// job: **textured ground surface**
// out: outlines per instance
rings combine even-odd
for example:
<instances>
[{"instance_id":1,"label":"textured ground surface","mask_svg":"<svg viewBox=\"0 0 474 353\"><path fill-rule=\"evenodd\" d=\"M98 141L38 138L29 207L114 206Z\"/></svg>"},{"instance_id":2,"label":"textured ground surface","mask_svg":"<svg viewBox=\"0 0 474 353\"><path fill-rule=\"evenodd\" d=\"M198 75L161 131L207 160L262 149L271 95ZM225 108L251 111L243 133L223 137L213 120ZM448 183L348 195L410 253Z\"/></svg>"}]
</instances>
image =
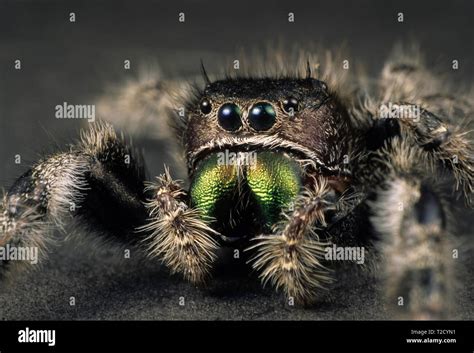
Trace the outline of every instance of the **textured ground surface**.
<instances>
[{"instance_id":1,"label":"textured ground surface","mask_svg":"<svg viewBox=\"0 0 474 353\"><path fill-rule=\"evenodd\" d=\"M228 4L207 1L203 2L142 3L113 1L114 6L105 1L91 7L75 1L61 3L24 1L16 3L5 1L0 2L0 60L2 77L0 83L0 187L7 187L39 156L71 141L77 134L80 122L54 119L54 106L65 101L75 104L86 104L102 91L107 83L119 82L134 72L124 74L121 68L124 58L131 58L133 63L152 59L160 64L168 76L193 75L198 72L199 58L203 58L211 72L216 69L216 59L240 46L259 47L278 37L302 43L312 40L327 46L337 46L345 41L351 50L350 62L365 62L370 72L377 72L395 42L416 38L428 52L427 61L443 66L458 58L461 64L455 75L456 80L472 81L474 69L474 47L465 43L471 43L474 30L468 14L472 12L472 2L455 1L439 5L430 2L394 1L374 1L351 2L327 1L306 2L261 4L245 1L234 7L230 16ZM12 286L0 289L0 319L290 319L382 319L386 317L377 286L372 278L359 277L348 271L338 287L311 309L292 308L285 305L282 298L268 289L262 290L258 282L246 273L222 274L205 289L197 289L176 277L171 277L155 263L140 260L134 253L131 260L118 260L123 254L112 246L99 251L85 242L70 241L56 249L42 268L30 273L22 274ZM468 273L456 295L459 318L474 319L473 273ZM138 142L143 147L151 175L161 172L166 147L144 140ZM290 25L281 23L289 11L295 11L297 23ZM183 9L187 14L187 25L177 24L175 14ZM22 58L23 68L20 72L10 69L15 58ZM77 21L73 26L67 22L67 13L77 11ZM404 10L406 20L404 24L395 23L396 14ZM13 163L15 154L21 154L23 163L19 166ZM185 306L179 306L179 297L185 297ZM72 295L77 304L71 308L69 301ZM232 22L239 18L239 27Z\"/></svg>"},{"instance_id":2,"label":"textured ground surface","mask_svg":"<svg viewBox=\"0 0 474 353\"><path fill-rule=\"evenodd\" d=\"M122 254L121 249L112 248L98 252L79 242L70 241L57 250L45 264L43 268L21 276L12 287L0 290L0 319L28 320L91 319L192 320L331 320L386 319L387 315L380 299L379 288L372 279L360 276L353 272L345 272L336 288L312 308L298 308L285 305L284 299L269 289L262 290L257 280L245 273L232 273L227 266L227 273L223 271L204 289L196 288L177 277L169 277L166 271L155 264L141 260L132 253L132 259L118 261ZM456 317L462 319L474 319L473 295L474 291L472 270L455 296L458 307ZM75 296L76 306L69 306L70 296ZM185 305L180 307L180 297L184 297Z\"/></svg>"}]
</instances>

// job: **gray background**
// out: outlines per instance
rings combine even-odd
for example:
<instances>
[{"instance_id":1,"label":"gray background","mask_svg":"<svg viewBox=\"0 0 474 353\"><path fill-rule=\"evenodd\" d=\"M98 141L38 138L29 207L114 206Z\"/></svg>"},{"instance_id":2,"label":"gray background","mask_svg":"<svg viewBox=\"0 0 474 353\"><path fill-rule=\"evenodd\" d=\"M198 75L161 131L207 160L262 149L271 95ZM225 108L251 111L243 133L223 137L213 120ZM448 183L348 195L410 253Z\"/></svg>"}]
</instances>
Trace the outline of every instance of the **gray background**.
<instances>
[{"instance_id":1,"label":"gray background","mask_svg":"<svg viewBox=\"0 0 474 353\"><path fill-rule=\"evenodd\" d=\"M203 58L210 73L219 70L218 62L240 48L259 48L277 40L293 43L313 43L332 48L345 43L349 49L351 62L362 63L375 75L395 43L416 40L425 52L429 64L447 71L453 58L460 61L460 70L448 73L458 82L472 82L474 71L474 28L471 15L474 11L472 1L285 1L88 1L0 1L0 187L6 188L38 157L62 147L77 137L80 121L54 119L54 106L65 101L75 104L91 103L110 84L118 83L136 74L133 68L128 72L122 71L123 59L131 59L133 63L151 61L158 62L167 78L192 77L199 72L199 59ZM55 250L48 261L36 271L19 275L14 284L0 289L0 319L340 319L381 319L387 317L372 276L356 276L351 272L342 274L348 278L311 309L298 309L285 306L282 298L268 289L262 290L254 278L245 273L231 274L224 271L205 289L198 289L176 277L171 277L156 264L133 256L131 260L119 261L121 250L113 247L93 251L85 236L84 241L70 241ZM165 146L144 139L137 142L144 148L150 176L162 172ZM459 292L457 317L474 319L472 300L472 273L468 273ZM177 23L177 12L186 12L186 24ZM22 59L22 71L13 70L13 60ZM286 14L295 12L296 22L289 25ZM401 24L396 21L398 11L405 14L405 22ZM13 164L16 153L22 155L22 165ZM69 307L69 296L76 296L77 306ZM76 23L69 23L69 12L76 12ZM186 298L185 307L177 306L180 295Z\"/></svg>"}]
</instances>

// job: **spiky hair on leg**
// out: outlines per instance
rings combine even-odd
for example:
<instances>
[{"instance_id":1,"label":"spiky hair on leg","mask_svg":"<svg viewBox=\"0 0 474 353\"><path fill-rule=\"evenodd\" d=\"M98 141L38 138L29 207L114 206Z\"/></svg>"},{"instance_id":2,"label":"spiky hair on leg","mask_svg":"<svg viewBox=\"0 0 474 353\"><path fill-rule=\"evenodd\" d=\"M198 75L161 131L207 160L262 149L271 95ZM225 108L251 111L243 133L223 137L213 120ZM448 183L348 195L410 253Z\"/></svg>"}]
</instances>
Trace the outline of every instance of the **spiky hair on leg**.
<instances>
[{"instance_id":1,"label":"spiky hair on leg","mask_svg":"<svg viewBox=\"0 0 474 353\"><path fill-rule=\"evenodd\" d=\"M414 43L404 44L398 43L393 49L382 70L379 81L375 84L374 91L380 94L373 96L380 102L407 102L418 105L451 122L459 124L461 120L472 115L474 111L474 98L471 84L463 84L458 81L453 80L453 76L442 67L428 67L424 56L418 44Z\"/></svg>"},{"instance_id":2,"label":"spiky hair on leg","mask_svg":"<svg viewBox=\"0 0 474 353\"><path fill-rule=\"evenodd\" d=\"M423 104L425 97L446 93L450 91L446 84L447 80L443 80L441 75L434 75L426 68L425 59L418 44L412 43L403 45L399 42L393 49L385 63L380 76L380 80L377 82L380 95L379 99L383 102L410 102L414 104Z\"/></svg>"},{"instance_id":3,"label":"spiky hair on leg","mask_svg":"<svg viewBox=\"0 0 474 353\"><path fill-rule=\"evenodd\" d=\"M214 238L219 234L209 226L209 220L203 217L198 209L189 208L185 202L186 193L181 186L181 182L171 178L168 168L165 167L165 173L159 176L155 183L148 184L147 189L153 196L146 204L149 213L150 219L148 224L139 229L151 233L144 240L148 247L150 257L160 257L173 273L180 273L188 280L194 283L202 283L209 274L212 264L216 258L215 252L218 244Z\"/></svg>"},{"instance_id":4,"label":"spiky hair on leg","mask_svg":"<svg viewBox=\"0 0 474 353\"><path fill-rule=\"evenodd\" d=\"M447 169L451 170L456 181L454 189L463 191L467 204L472 206L472 196L474 189L474 146L472 138L473 124L471 117L474 112L474 101L471 88L461 85L446 74L431 71L427 67L419 46L414 43L407 45L396 45L384 66L379 80L373 83L367 91L371 93L365 97L364 105L358 107L354 115L358 119L369 116L381 123L380 111L382 107L390 103L399 105L419 112L419 116L400 117L393 125L400 129L400 134L404 139L408 139L428 152L425 157L431 166L435 167L441 162Z\"/></svg>"},{"instance_id":5,"label":"spiky hair on leg","mask_svg":"<svg viewBox=\"0 0 474 353\"><path fill-rule=\"evenodd\" d=\"M325 288L331 281L330 272L322 263L326 248L330 243L321 242L314 227L326 225L324 214L325 210L332 207L325 198L331 190L325 179L320 178L315 181L313 187L306 189L296 200L294 210L283 213L283 220L274 227L274 234L260 235L253 239L255 244L246 250L257 252L250 260L254 269L260 271L260 278L265 285L268 281L277 289L282 289L288 297L293 297L295 301L304 304L309 304L314 301L317 291Z\"/></svg>"},{"instance_id":6,"label":"spiky hair on leg","mask_svg":"<svg viewBox=\"0 0 474 353\"><path fill-rule=\"evenodd\" d=\"M134 145L131 139L126 138L123 133L117 133L112 125L104 121L97 121L97 122L89 124L88 128L81 130L79 143L75 146L75 150L92 157L100 162L105 166L118 171L125 177L137 180L144 180L146 175L143 154Z\"/></svg>"},{"instance_id":7,"label":"spiky hair on leg","mask_svg":"<svg viewBox=\"0 0 474 353\"><path fill-rule=\"evenodd\" d=\"M64 233L66 224L72 219L73 214L71 210L79 206L86 188L86 183L83 173L87 164L87 159L75 153L59 153L41 161L28 172L18 179L10 191L4 197L0 207L0 247L4 247L5 250L15 248L18 253L22 251L34 251L36 256L35 263L23 260L19 261L0 261L0 276L5 283L9 283L22 272L39 268L51 250L58 243L58 239L54 236L54 230L59 229Z\"/></svg>"},{"instance_id":8,"label":"spiky hair on leg","mask_svg":"<svg viewBox=\"0 0 474 353\"><path fill-rule=\"evenodd\" d=\"M104 93L96 102L98 116L134 136L143 136L158 139L168 139L172 137L171 130L167 128L170 110L177 110L177 97L185 97L190 85L185 81L179 81L164 78L160 67L152 62L147 64L138 64L137 75L118 85L114 83L106 88Z\"/></svg>"},{"instance_id":9,"label":"spiky hair on leg","mask_svg":"<svg viewBox=\"0 0 474 353\"><path fill-rule=\"evenodd\" d=\"M48 215L54 222L59 227L63 229L65 222L71 218L71 207L78 207L83 198L84 194L88 187L85 175L89 169L90 159L79 152L67 152L57 154L39 162L37 165L32 168L31 181L31 194L25 194L26 199L32 199L37 202L39 201L41 207L47 210Z\"/></svg>"},{"instance_id":10,"label":"spiky hair on leg","mask_svg":"<svg viewBox=\"0 0 474 353\"><path fill-rule=\"evenodd\" d=\"M111 123L131 136L142 138L148 138L168 144L165 153L170 162L175 165L175 172L182 176L186 174L184 166L182 152L175 140L174 126L175 116L180 116L179 112L191 94L191 85L185 80L181 81L162 78L161 71L157 65L140 65L137 78L129 80L120 85L115 85L107 90L96 102L97 114L102 120Z\"/></svg>"},{"instance_id":11,"label":"spiky hair on leg","mask_svg":"<svg viewBox=\"0 0 474 353\"><path fill-rule=\"evenodd\" d=\"M71 152L57 154L39 162L29 171L19 178L10 191L4 196L0 206L0 247L10 246L18 249L23 248L36 249L39 262L46 256L48 247L53 243L53 225L63 230L67 220L72 216L70 210L72 206L78 207L86 187L84 173L88 164L88 159L78 153ZM10 279L19 269L32 268L24 261L0 261L1 275Z\"/></svg>"},{"instance_id":12,"label":"spiky hair on leg","mask_svg":"<svg viewBox=\"0 0 474 353\"><path fill-rule=\"evenodd\" d=\"M52 233L52 222L48 221L42 213L38 210L39 206L28 206L10 199L5 195L0 205L0 247L6 248L7 245L17 249L24 248L37 249L37 260L39 261L46 256L47 249L53 242L52 238L47 236ZM11 260L0 260L0 283L5 283L9 284L17 275L21 271L31 269L31 261L24 259L21 261L15 261L14 267Z\"/></svg>"},{"instance_id":13,"label":"spiky hair on leg","mask_svg":"<svg viewBox=\"0 0 474 353\"><path fill-rule=\"evenodd\" d=\"M380 151L381 157L385 154L386 161L390 168L385 180L377 192L377 199L370 204L374 215L370 219L381 239L379 247L383 260L382 271L389 305L401 318L420 319L442 319L447 317L451 309L450 305L454 287L454 261L452 257L453 242L449 224L450 215L443 194L433 178L427 176L430 170L422 157L423 153L420 149L396 138L390 146Z\"/></svg>"},{"instance_id":14,"label":"spiky hair on leg","mask_svg":"<svg viewBox=\"0 0 474 353\"><path fill-rule=\"evenodd\" d=\"M450 125L443 122L436 116L426 111L422 111L420 121L415 121L412 119L400 119L400 125L403 137L411 141L426 151L425 158L430 165L431 169L435 170L439 162L452 172L455 181L454 190L460 190L463 192L467 205L473 206L473 201L472 197L474 190L474 144L469 135L472 131L464 130L463 127Z\"/></svg>"}]
</instances>

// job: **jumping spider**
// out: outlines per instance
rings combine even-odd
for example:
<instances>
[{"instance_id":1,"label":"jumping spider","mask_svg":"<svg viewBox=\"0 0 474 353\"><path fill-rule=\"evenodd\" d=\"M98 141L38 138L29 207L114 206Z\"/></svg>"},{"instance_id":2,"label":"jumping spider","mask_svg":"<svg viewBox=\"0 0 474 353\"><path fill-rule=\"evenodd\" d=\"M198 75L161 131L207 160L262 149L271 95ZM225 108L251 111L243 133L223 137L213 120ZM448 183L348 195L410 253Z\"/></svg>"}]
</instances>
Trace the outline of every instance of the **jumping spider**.
<instances>
[{"instance_id":1,"label":"jumping spider","mask_svg":"<svg viewBox=\"0 0 474 353\"><path fill-rule=\"evenodd\" d=\"M152 183L145 184L145 170L141 155L107 123L96 123L83 133L81 140L67 151L41 160L18 179L4 197L0 217L0 246L36 246L45 251L53 225L62 226L70 219L80 220L76 225L114 235L117 240L143 248L148 255L159 258L173 271L196 283L201 283L209 276L219 248L225 245L245 249L251 265L259 274L262 282L268 282L302 303L310 303L331 281L330 262L324 257L327 245L366 247L376 254L373 258L385 284L388 304L397 308L400 315L415 318L448 318L453 294L453 274L457 265L451 255L454 240L449 231L449 205L440 190L440 178L447 175L454 179L455 191L461 189L468 205L471 201L474 178L472 144L459 126L461 120L472 115L473 102L459 92L453 97L446 83L439 80L410 55L398 55L386 62L380 80L363 85L363 80L343 78L330 61L325 64L328 69L315 78L314 63L299 60L276 75L261 72L240 76L231 76L211 81L204 72L205 87L196 88L186 96L183 114L168 110L173 85L163 82L139 83L112 103L106 119L115 121L114 104L128 107L128 117L133 118L146 110L163 131L168 125L162 123L164 114L170 117L175 139L183 146L190 183L187 191L168 169ZM252 163L222 163L222 154L253 155ZM14 262L3 261L0 268L5 276L11 272ZM396 306L399 297L405 298L405 306Z\"/></svg>"}]
</instances>

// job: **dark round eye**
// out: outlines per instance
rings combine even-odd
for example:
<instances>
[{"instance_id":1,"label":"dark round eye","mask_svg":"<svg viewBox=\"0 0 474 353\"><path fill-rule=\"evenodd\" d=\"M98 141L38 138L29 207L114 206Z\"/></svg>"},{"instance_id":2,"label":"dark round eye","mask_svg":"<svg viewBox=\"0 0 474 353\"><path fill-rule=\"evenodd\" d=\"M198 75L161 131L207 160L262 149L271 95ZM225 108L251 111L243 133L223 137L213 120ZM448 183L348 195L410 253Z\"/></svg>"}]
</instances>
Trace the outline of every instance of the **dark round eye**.
<instances>
[{"instance_id":1,"label":"dark round eye","mask_svg":"<svg viewBox=\"0 0 474 353\"><path fill-rule=\"evenodd\" d=\"M207 99L203 99L200 104L200 109L203 114L209 114L211 112L212 108L211 102Z\"/></svg>"},{"instance_id":2,"label":"dark round eye","mask_svg":"<svg viewBox=\"0 0 474 353\"><path fill-rule=\"evenodd\" d=\"M241 111L239 107L235 104L231 103L226 103L221 106L218 112L218 121L220 126L226 130L231 131L235 131L239 129L242 125L241 116Z\"/></svg>"},{"instance_id":3,"label":"dark round eye","mask_svg":"<svg viewBox=\"0 0 474 353\"><path fill-rule=\"evenodd\" d=\"M251 108L249 116L249 123L252 128L258 131L262 131L270 129L274 125L276 121L276 114L274 109L272 105L268 103L264 102L259 102L261 103L257 103Z\"/></svg>"},{"instance_id":4,"label":"dark round eye","mask_svg":"<svg viewBox=\"0 0 474 353\"><path fill-rule=\"evenodd\" d=\"M298 111L298 102L296 98L292 97L289 97L283 100L283 108L285 112L291 115Z\"/></svg>"}]
</instances>

